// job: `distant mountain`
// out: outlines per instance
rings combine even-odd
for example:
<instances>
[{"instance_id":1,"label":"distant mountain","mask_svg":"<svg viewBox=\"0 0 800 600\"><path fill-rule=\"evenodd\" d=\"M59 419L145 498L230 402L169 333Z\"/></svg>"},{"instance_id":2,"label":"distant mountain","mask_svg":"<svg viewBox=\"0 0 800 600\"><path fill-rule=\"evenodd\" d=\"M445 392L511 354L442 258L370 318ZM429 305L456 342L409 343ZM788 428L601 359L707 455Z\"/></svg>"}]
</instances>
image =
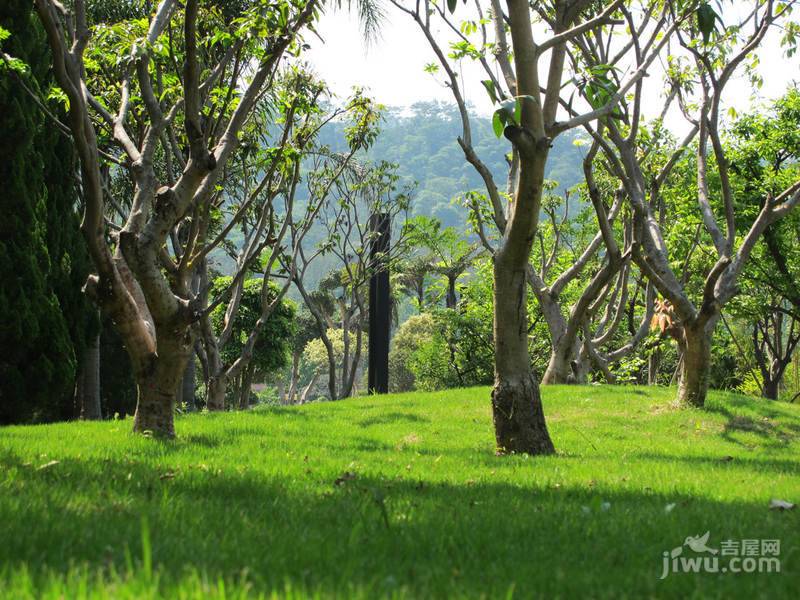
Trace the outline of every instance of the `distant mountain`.
<instances>
[{"instance_id":1,"label":"distant mountain","mask_svg":"<svg viewBox=\"0 0 800 600\"><path fill-rule=\"evenodd\" d=\"M466 227L466 210L452 203L454 199L468 190L485 190L481 177L466 160L457 140L461 133L461 121L457 108L453 105L435 101L418 103L408 108L387 107L380 136L366 156L373 161L385 160L399 165L398 172L405 182L417 184L412 213L438 217L445 226ZM499 188L504 190L508 170L505 156L510 150L510 143L503 138L498 139L493 132L490 118L471 115L473 146L478 155L491 171ZM581 163L584 150L575 145L577 134L565 134L557 138L550 154L547 178L557 181L562 187L570 187L581 181L583 176ZM344 150L343 123L332 123L321 132L321 142L336 150Z\"/></svg>"}]
</instances>

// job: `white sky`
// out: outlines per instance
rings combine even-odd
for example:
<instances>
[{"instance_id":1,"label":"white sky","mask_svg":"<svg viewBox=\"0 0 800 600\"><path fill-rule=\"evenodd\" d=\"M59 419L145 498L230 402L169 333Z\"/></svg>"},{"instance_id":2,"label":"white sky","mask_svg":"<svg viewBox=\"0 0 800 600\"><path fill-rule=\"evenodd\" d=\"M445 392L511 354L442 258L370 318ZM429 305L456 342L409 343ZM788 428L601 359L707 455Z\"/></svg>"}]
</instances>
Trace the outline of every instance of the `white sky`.
<instances>
[{"instance_id":1,"label":"white sky","mask_svg":"<svg viewBox=\"0 0 800 600\"><path fill-rule=\"evenodd\" d=\"M368 89L372 97L382 104L394 106L407 106L417 101L436 99L453 102L450 90L441 84L442 75L433 76L423 71L424 65L437 61L422 33L409 16L396 10L386 2L387 17L382 28L381 39L369 46L364 42L356 16L345 10L328 11L322 17L317 29L325 42L313 35L307 35L306 40L312 48L306 56L312 66L338 96L346 97L354 86L359 85ZM774 98L783 94L792 80L800 80L800 53L791 59L785 59L777 41L777 31L773 31L759 53L764 86L761 90L752 90L740 67L739 76L726 87L725 101L740 111L748 109L754 101ZM488 114L493 110L487 95L479 81L485 77L478 68L463 60L461 81L466 83L465 95L468 102L472 102L480 113ZM677 117L670 126L674 129L684 129ZM654 102L654 110L660 107L660 102ZM439 35L449 33L441 29Z\"/></svg>"}]
</instances>

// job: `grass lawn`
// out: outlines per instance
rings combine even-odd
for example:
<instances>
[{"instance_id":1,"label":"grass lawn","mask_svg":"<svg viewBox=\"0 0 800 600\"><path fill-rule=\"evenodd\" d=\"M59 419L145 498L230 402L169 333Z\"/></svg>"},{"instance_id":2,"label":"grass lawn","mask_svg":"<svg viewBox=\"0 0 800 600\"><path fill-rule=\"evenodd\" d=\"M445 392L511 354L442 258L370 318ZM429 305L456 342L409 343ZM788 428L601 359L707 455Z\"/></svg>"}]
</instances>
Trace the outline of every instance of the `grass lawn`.
<instances>
[{"instance_id":1,"label":"grass lawn","mask_svg":"<svg viewBox=\"0 0 800 600\"><path fill-rule=\"evenodd\" d=\"M712 392L706 410L670 409L674 389L599 387L543 387L545 409L558 455L543 458L495 457L487 388L409 394L234 413L184 416L177 421L178 440L163 443L133 435L129 421L0 428L0 598L49 597L344 597L631 598L654 597L735 597L796 598L800 584L800 511L768 510L772 497L800 503L800 407ZM662 553L710 530L708 545L718 547L723 539L780 539L781 573L672 574L662 581Z\"/></svg>"}]
</instances>

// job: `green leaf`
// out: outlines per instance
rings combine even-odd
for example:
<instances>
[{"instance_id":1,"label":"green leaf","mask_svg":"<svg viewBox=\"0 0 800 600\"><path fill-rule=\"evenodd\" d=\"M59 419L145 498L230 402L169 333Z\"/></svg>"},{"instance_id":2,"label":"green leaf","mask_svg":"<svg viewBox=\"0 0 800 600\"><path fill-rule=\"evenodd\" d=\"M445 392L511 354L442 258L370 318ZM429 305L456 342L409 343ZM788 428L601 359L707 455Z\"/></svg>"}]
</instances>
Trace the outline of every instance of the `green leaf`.
<instances>
[{"instance_id":1,"label":"green leaf","mask_svg":"<svg viewBox=\"0 0 800 600\"><path fill-rule=\"evenodd\" d=\"M587 100L593 109L597 109L601 108L610 102L617 93L618 89L616 83L608 77L608 73L615 68L604 64L592 66L589 70L591 74L591 78L579 87L584 91ZM617 110L615 112L612 116L620 117Z\"/></svg>"},{"instance_id":2,"label":"green leaf","mask_svg":"<svg viewBox=\"0 0 800 600\"><path fill-rule=\"evenodd\" d=\"M447 0L447 4L449 12L453 14L456 8L457 4L457 0Z\"/></svg>"},{"instance_id":3,"label":"green leaf","mask_svg":"<svg viewBox=\"0 0 800 600\"><path fill-rule=\"evenodd\" d=\"M709 42L711 34L716 31L716 21L719 17L712 6L707 3L702 3L697 10L697 20L698 28L702 35L704 44Z\"/></svg>"},{"instance_id":4,"label":"green leaf","mask_svg":"<svg viewBox=\"0 0 800 600\"><path fill-rule=\"evenodd\" d=\"M492 121L493 129L495 134L498 138L502 137L505 127L505 123L507 118L506 114L503 109L499 109L494 112Z\"/></svg>"},{"instance_id":5,"label":"green leaf","mask_svg":"<svg viewBox=\"0 0 800 600\"><path fill-rule=\"evenodd\" d=\"M496 95L494 83L490 80L482 80L481 82L486 90L493 104L496 104L498 100Z\"/></svg>"}]
</instances>

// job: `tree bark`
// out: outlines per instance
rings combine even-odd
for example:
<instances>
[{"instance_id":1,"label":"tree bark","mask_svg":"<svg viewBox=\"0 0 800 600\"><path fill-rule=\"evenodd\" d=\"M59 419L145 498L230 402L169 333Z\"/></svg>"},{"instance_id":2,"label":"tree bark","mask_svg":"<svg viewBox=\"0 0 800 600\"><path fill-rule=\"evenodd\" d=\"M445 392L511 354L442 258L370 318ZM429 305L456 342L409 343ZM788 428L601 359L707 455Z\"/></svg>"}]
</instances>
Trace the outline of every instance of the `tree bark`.
<instances>
[{"instance_id":1,"label":"tree bark","mask_svg":"<svg viewBox=\"0 0 800 600\"><path fill-rule=\"evenodd\" d=\"M527 286L524 261L513 269L503 252L495 254L494 267L494 338L496 342L495 363L495 384L492 394L493 419L498 451L537 454L548 454L555 451L546 426L538 385L532 373L527 342Z\"/></svg>"},{"instance_id":2,"label":"tree bark","mask_svg":"<svg viewBox=\"0 0 800 600\"><path fill-rule=\"evenodd\" d=\"M181 384L181 396L187 411L195 411L197 407L195 399L195 387L196 367L193 353L189 358L183 377Z\"/></svg>"},{"instance_id":3,"label":"tree bark","mask_svg":"<svg viewBox=\"0 0 800 600\"><path fill-rule=\"evenodd\" d=\"M206 318L202 323L202 329L206 350L208 366L209 376L206 381L206 409L209 411L221 411L225 409L225 402L227 393L228 379L229 379L221 357L220 348L212 328L210 318Z\"/></svg>"},{"instance_id":4,"label":"tree bark","mask_svg":"<svg viewBox=\"0 0 800 600\"><path fill-rule=\"evenodd\" d=\"M681 342L682 358L678 388L678 400L682 404L698 407L704 406L708 388L711 363L711 336L707 331L707 327L694 325L685 326L683 338Z\"/></svg>"},{"instance_id":5,"label":"tree bark","mask_svg":"<svg viewBox=\"0 0 800 600\"><path fill-rule=\"evenodd\" d=\"M298 389L299 381L299 376L300 362L302 355L302 350L295 349L292 354L292 360L291 375L288 390L286 394L286 404L294 404Z\"/></svg>"},{"instance_id":6,"label":"tree bark","mask_svg":"<svg viewBox=\"0 0 800 600\"><path fill-rule=\"evenodd\" d=\"M302 391L300 395L297 404L305 404L308 400L308 395L312 389L316 384L319 378L319 372L315 372L311 380L307 385Z\"/></svg>"},{"instance_id":7,"label":"tree bark","mask_svg":"<svg viewBox=\"0 0 800 600\"><path fill-rule=\"evenodd\" d=\"M286 399L286 381L282 378L276 382L278 402L281 406L287 404Z\"/></svg>"},{"instance_id":8,"label":"tree bark","mask_svg":"<svg viewBox=\"0 0 800 600\"><path fill-rule=\"evenodd\" d=\"M210 378L207 385L206 396L206 408L210 411L222 411L225 407L225 400L227 389L227 379L224 375Z\"/></svg>"},{"instance_id":9,"label":"tree bark","mask_svg":"<svg viewBox=\"0 0 800 600\"><path fill-rule=\"evenodd\" d=\"M566 336L554 343L548 366L542 379L542 385L563 384L573 384L578 382L578 373L580 362L577 350L578 340L576 336L572 336L568 338Z\"/></svg>"},{"instance_id":10,"label":"tree bark","mask_svg":"<svg viewBox=\"0 0 800 600\"><path fill-rule=\"evenodd\" d=\"M652 349L652 351L648 358L648 385L652 386L657 384L659 366L660 368L661 350L659 346Z\"/></svg>"},{"instance_id":11,"label":"tree bark","mask_svg":"<svg viewBox=\"0 0 800 600\"><path fill-rule=\"evenodd\" d=\"M769 377L771 378L765 380L763 386L763 397L767 399L773 400L777 400L779 395L780 381L776 378Z\"/></svg>"},{"instance_id":12,"label":"tree bark","mask_svg":"<svg viewBox=\"0 0 800 600\"><path fill-rule=\"evenodd\" d=\"M457 305L456 282L456 277L449 274L447 278L448 284L446 298L446 308L451 309L456 309Z\"/></svg>"},{"instance_id":13,"label":"tree bark","mask_svg":"<svg viewBox=\"0 0 800 600\"><path fill-rule=\"evenodd\" d=\"M81 377L81 418L87 420L97 420L102 419L100 393L100 334L98 333L91 341L86 350L83 362Z\"/></svg>"},{"instance_id":14,"label":"tree bark","mask_svg":"<svg viewBox=\"0 0 800 600\"><path fill-rule=\"evenodd\" d=\"M253 365L248 365L248 366L241 375L241 386L239 399L239 408L243 410L248 408L250 403L250 398L252 387L252 382L254 370Z\"/></svg>"},{"instance_id":15,"label":"tree bark","mask_svg":"<svg viewBox=\"0 0 800 600\"><path fill-rule=\"evenodd\" d=\"M157 352L145 361L136 361L140 356L130 353L134 364L134 376L137 386L137 407L134 416L134 431L140 433L148 432L157 437L173 438L175 434L174 415L176 393L183 376L192 347L192 340L187 328L183 336L180 328L173 327L163 327L157 332L158 348Z\"/></svg>"}]
</instances>

